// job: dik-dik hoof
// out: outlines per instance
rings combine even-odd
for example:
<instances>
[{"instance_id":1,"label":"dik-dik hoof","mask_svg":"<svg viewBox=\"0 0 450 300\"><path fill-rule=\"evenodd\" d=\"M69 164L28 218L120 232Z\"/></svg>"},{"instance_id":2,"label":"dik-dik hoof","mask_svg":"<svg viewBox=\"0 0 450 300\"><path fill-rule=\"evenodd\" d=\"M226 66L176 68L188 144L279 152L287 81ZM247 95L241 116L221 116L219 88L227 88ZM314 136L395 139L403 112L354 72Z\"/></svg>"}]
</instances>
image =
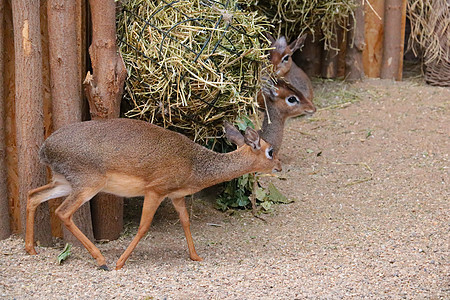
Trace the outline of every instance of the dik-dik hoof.
<instances>
[{"instance_id":1,"label":"dik-dik hoof","mask_svg":"<svg viewBox=\"0 0 450 300\"><path fill-rule=\"evenodd\" d=\"M191 260L196 261L203 261L203 259L197 255L194 256L193 254L191 257L190 255Z\"/></svg>"},{"instance_id":2,"label":"dik-dik hoof","mask_svg":"<svg viewBox=\"0 0 450 300\"><path fill-rule=\"evenodd\" d=\"M31 255L37 255L37 253L35 249L33 248L35 247L26 247L26 252Z\"/></svg>"},{"instance_id":3,"label":"dik-dik hoof","mask_svg":"<svg viewBox=\"0 0 450 300\"><path fill-rule=\"evenodd\" d=\"M99 270L110 271L110 270L106 264L99 266Z\"/></svg>"}]
</instances>

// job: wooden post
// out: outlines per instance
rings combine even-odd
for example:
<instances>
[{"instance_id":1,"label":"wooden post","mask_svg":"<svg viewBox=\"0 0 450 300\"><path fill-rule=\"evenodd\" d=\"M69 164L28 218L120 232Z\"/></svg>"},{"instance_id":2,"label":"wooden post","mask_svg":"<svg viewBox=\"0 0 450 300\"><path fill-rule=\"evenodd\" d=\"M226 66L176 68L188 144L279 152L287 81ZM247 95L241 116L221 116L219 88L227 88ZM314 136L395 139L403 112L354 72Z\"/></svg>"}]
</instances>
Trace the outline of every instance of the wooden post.
<instances>
[{"instance_id":1,"label":"wooden post","mask_svg":"<svg viewBox=\"0 0 450 300\"><path fill-rule=\"evenodd\" d=\"M406 13L406 0L386 0L385 5L385 16L384 25L385 29L383 45L383 56L380 77L384 79L394 79L399 81L402 80L403 57L405 25Z\"/></svg>"},{"instance_id":2,"label":"wooden post","mask_svg":"<svg viewBox=\"0 0 450 300\"><path fill-rule=\"evenodd\" d=\"M12 15L12 10L10 1L4 1L4 29L3 36L4 40L3 45L4 49L3 56L3 69L3 90L5 127L6 133L5 137L6 149L6 156L7 186L10 215L11 220L10 225L13 233L20 233L21 226L20 217L20 205L18 187L18 175L16 143L15 107L15 66L14 39Z\"/></svg>"},{"instance_id":3,"label":"wooden post","mask_svg":"<svg viewBox=\"0 0 450 300\"><path fill-rule=\"evenodd\" d=\"M51 79L52 112L53 128L56 130L70 123L81 122L82 97L81 92L81 82L78 75L77 30L76 15L76 2L72 0L49 0L47 4L48 27L49 37L49 51ZM94 237L93 235L90 205L85 204L75 212L73 219L82 232L92 241ZM68 242L81 245L78 239L63 226L64 239Z\"/></svg>"},{"instance_id":4,"label":"wooden post","mask_svg":"<svg viewBox=\"0 0 450 300\"><path fill-rule=\"evenodd\" d=\"M384 0L365 0L365 42L366 46L363 51L363 60L364 72L368 77L377 78L380 76L381 62L382 58L383 36L384 5Z\"/></svg>"},{"instance_id":5,"label":"wooden post","mask_svg":"<svg viewBox=\"0 0 450 300\"><path fill-rule=\"evenodd\" d=\"M91 12L92 22L92 43L89 49L89 52L92 63L93 74L88 73L84 82L85 91L89 102L91 115L91 119L111 118L115 118L119 117L120 109L120 104L124 86L124 82L127 75L124 63L119 53L116 43L116 29L115 22L116 6L115 1L111 0L106 1L100 0L89 0ZM100 194L94 198L91 204L93 219L94 234L96 239L101 239L112 240L118 238L123 226L123 199L112 195Z\"/></svg>"},{"instance_id":6,"label":"wooden post","mask_svg":"<svg viewBox=\"0 0 450 300\"><path fill-rule=\"evenodd\" d=\"M4 109L5 103L4 99L3 86L4 60L4 50L3 46L4 38L4 0L0 0L0 240L7 238L11 233L9 210L9 204L7 187L6 156L5 132L6 132L5 126Z\"/></svg>"},{"instance_id":7,"label":"wooden post","mask_svg":"<svg viewBox=\"0 0 450 300\"><path fill-rule=\"evenodd\" d=\"M18 179L21 220L21 232L25 233L27 194L29 190L45 184L46 179L44 166L40 164L38 152L44 138L42 78L42 56L40 22L40 0L13 0L12 4L14 31L15 63L15 101L18 161ZM45 202L38 209L36 215L36 237L41 245L51 245L52 241L48 207Z\"/></svg>"},{"instance_id":8,"label":"wooden post","mask_svg":"<svg viewBox=\"0 0 450 300\"><path fill-rule=\"evenodd\" d=\"M364 8L361 0L356 0L358 6L354 12L355 16L354 18L350 16L349 23L349 29L347 37L347 50L345 62L346 62L345 75L346 80L351 81L359 80L364 78L363 59L362 61L364 46L365 48L364 33Z\"/></svg>"}]
</instances>

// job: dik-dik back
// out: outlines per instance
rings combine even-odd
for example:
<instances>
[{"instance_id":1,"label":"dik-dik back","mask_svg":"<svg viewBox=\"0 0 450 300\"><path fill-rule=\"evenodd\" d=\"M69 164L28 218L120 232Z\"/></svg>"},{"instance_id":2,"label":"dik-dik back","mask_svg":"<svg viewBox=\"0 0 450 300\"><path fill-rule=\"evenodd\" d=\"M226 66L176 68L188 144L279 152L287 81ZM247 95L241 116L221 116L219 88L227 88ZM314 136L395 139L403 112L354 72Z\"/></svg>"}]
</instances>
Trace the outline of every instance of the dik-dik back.
<instances>
[{"instance_id":1,"label":"dik-dik back","mask_svg":"<svg viewBox=\"0 0 450 300\"><path fill-rule=\"evenodd\" d=\"M122 119L117 119L113 121L96 121L75 123L60 129L50 136L44 143L40 153L42 161L50 166L52 170L65 176L70 181L75 175L84 174L108 176L118 173L129 176L146 178L150 181L154 178L163 178L165 173L175 166L179 169L186 169L178 175L181 179L189 171L196 148L203 148L182 135L141 121Z\"/></svg>"},{"instance_id":2,"label":"dik-dik back","mask_svg":"<svg viewBox=\"0 0 450 300\"><path fill-rule=\"evenodd\" d=\"M274 72L278 78L282 78L288 83L297 91L301 93L307 100L312 101L313 97L313 91L310 79L302 69L296 65L292 58L293 53L299 49L303 44L306 38L306 34L299 37L291 43L288 44L284 35L276 40L271 35L267 35L272 44L271 45L272 50L269 53L269 58L273 66Z\"/></svg>"}]
</instances>

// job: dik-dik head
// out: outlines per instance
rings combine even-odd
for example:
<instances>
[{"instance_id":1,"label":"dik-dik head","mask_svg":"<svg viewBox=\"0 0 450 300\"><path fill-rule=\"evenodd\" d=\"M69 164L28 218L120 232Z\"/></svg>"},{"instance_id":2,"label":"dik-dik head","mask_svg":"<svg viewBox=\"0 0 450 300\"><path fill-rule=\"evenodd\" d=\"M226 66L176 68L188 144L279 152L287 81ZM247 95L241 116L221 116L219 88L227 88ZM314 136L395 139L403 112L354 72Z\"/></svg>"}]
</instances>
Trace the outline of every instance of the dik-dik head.
<instances>
[{"instance_id":1,"label":"dik-dik head","mask_svg":"<svg viewBox=\"0 0 450 300\"><path fill-rule=\"evenodd\" d=\"M272 43L270 47L275 49L269 50L269 59L273 66L273 70L277 77L284 77L290 70L293 63L292 56L294 52L300 48L303 44L306 38L306 33L299 37L288 45L285 37L283 36L275 40L270 34L266 34L267 37L271 43Z\"/></svg>"},{"instance_id":2,"label":"dik-dik head","mask_svg":"<svg viewBox=\"0 0 450 300\"><path fill-rule=\"evenodd\" d=\"M266 104L277 110L280 116L284 119L291 117L295 117L306 114L313 114L316 110L316 108L312 101L304 97L301 93L297 92L284 81L280 79L274 86L264 86L259 94L257 100L258 104L262 109L266 109ZM264 100L262 93L264 93L265 101Z\"/></svg>"},{"instance_id":3,"label":"dik-dik head","mask_svg":"<svg viewBox=\"0 0 450 300\"><path fill-rule=\"evenodd\" d=\"M227 122L224 123L226 137L229 141L237 145L243 151L247 151L245 155L247 155L248 159L252 159L255 163L253 170L255 172L267 173L278 172L282 170L281 162L279 160L274 154L273 147L265 141L261 139L257 131L249 127L246 128L244 136L233 126Z\"/></svg>"}]
</instances>

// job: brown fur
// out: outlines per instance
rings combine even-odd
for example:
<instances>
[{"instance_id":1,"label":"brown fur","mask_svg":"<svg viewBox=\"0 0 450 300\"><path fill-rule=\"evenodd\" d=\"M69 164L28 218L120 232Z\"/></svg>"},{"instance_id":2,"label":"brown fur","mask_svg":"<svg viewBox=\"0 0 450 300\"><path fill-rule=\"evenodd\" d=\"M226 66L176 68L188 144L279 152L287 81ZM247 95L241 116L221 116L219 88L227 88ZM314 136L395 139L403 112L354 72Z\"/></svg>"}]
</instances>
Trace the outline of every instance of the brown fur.
<instances>
[{"instance_id":1,"label":"brown fur","mask_svg":"<svg viewBox=\"0 0 450 300\"><path fill-rule=\"evenodd\" d=\"M101 121L91 121L72 124L62 128L51 135L44 143L40 150L41 160L52 168L54 181L46 186L30 191L27 212L26 250L31 254L36 254L33 243L34 237L33 227L35 210L39 204L55 197L68 196L55 212L67 227L83 244L102 268L106 268L106 261L99 251L79 230L72 221L72 215L82 204L88 201L99 192L105 192L127 197L138 196L145 196L141 222L137 235L117 263L116 269L120 269L139 241L148 229L156 209L165 197L172 198L175 207L178 211L188 244L191 260L202 260L195 251L189 227L189 220L184 201L184 196L194 193L206 187L235 178L250 172L270 172L281 169L281 164L277 158L270 159L266 157L266 152L271 146L259 137L258 132L248 128L244 137L239 137L240 133L232 126L227 125L227 133L246 142L236 150L225 154L213 152L199 145L182 135L142 121L126 119L113 119ZM259 142L259 150L253 146Z\"/></svg>"}]
</instances>

